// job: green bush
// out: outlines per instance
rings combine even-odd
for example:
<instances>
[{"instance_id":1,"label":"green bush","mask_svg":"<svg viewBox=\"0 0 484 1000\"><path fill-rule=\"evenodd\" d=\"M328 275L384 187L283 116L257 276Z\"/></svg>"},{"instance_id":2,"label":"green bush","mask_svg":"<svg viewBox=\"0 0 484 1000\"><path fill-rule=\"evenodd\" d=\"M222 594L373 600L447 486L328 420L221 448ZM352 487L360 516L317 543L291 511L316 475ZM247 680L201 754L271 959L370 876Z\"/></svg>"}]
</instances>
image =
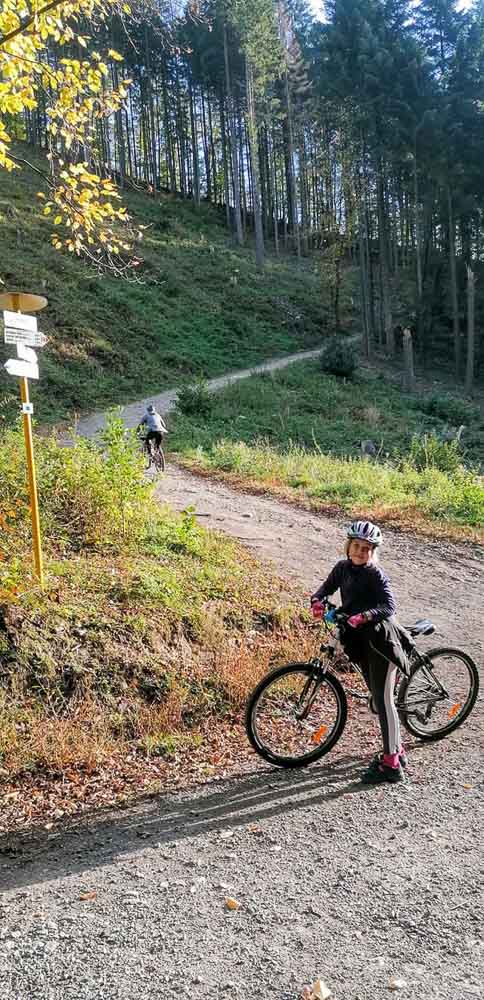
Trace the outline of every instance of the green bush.
<instances>
[{"instance_id":1,"label":"green bush","mask_svg":"<svg viewBox=\"0 0 484 1000\"><path fill-rule=\"evenodd\" d=\"M71 448L60 447L55 437L48 439L36 438L35 445L39 499L43 535L60 548L78 550L85 547L118 549L120 544L135 544L142 527L152 486L143 476L143 459L134 432L126 432L122 420L114 413L110 413L101 446L80 437ZM25 478L25 456L23 438L21 431L11 431L0 441L0 513L14 511L17 540L29 533L28 501Z\"/></svg>"},{"instance_id":2,"label":"green bush","mask_svg":"<svg viewBox=\"0 0 484 1000\"><path fill-rule=\"evenodd\" d=\"M406 459L407 463L418 471L434 468L447 473L452 473L458 470L462 464L462 455L459 441L443 442L434 432L421 436L413 436L409 454Z\"/></svg>"},{"instance_id":3,"label":"green bush","mask_svg":"<svg viewBox=\"0 0 484 1000\"><path fill-rule=\"evenodd\" d=\"M478 407L468 401L456 398L448 394L443 394L435 393L427 397L415 399L415 407L431 416L435 416L442 420L456 425L463 424L468 424L479 418L479 411Z\"/></svg>"},{"instance_id":4,"label":"green bush","mask_svg":"<svg viewBox=\"0 0 484 1000\"><path fill-rule=\"evenodd\" d=\"M194 417L207 417L211 414L214 404L213 396L210 392L206 380L199 378L195 382L183 385L178 391L176 405L176 409L185 416Z\"/></svg>"},{"instance_id":5,"label":"green bush","mask_svg":"<svg viewBox=\"0 0 484 1000\"><path fill-rule=\"evenodd\" d=\"M340 377L352 378L357 366L356 354L354 344L342 338L333 337L329 339L323 350L321 357L321 367L324 372Z\"/></svg>"}]
</instances>

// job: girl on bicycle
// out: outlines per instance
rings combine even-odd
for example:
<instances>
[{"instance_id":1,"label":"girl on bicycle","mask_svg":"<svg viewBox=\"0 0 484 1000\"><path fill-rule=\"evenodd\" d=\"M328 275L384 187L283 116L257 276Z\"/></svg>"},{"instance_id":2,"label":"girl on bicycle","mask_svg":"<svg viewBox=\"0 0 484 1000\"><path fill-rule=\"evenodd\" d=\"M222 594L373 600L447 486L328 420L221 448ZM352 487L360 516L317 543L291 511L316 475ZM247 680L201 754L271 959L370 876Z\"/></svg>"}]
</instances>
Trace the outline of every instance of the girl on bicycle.
<instances>
[{"instance_id":1,"label":"girl on bicycle","mask_svg":"<svg viewBox=\"0 0 484 1000\"><path fill-rule=\"evenodd\" d=\"M378 526L368 521L359 520L352 523L347 531L346 558L337 563L325 581L311 597L311 606L314 617L331 619L331 612L326 613L325 600L339 589L342 600L340 611L348 615L347 626L341 637L346 654L361 667L379 717L383 744L383 753L377 756L362 775L363 783L398 782L404 780L403 768L408 763L401 741L399 719L394 700L395 683L398 669L406 671L408 667L408 654L412 647L410 637L397 623L394 616L396 605L387 577L377 564L377 551L382 542L382 534Z\"/></svg>"}]
</instances>

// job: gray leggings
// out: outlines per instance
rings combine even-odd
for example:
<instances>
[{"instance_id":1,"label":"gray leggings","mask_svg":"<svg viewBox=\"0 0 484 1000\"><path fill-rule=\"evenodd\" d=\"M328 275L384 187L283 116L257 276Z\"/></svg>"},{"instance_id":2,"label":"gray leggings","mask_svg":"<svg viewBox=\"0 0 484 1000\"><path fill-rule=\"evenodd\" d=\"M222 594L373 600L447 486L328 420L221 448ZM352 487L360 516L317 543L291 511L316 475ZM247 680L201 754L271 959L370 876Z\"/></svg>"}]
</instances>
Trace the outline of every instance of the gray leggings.
<instances>
[{"instance_id":1,"label":"gray leggings","mask_svg":"<svg viewBox=\"0 0 484 1000\"><path fill-rule=\"evenodd\" d=\"M400 750L401 742L400 723L395 704L394 693L397 671L397 666L392 663L382 661L378 662L373 661L363 667L363 673L367 684L372 696L375 708L378 713L383 743L383 750L385 754L395 754Z\"/></svg>"}]
</instances>

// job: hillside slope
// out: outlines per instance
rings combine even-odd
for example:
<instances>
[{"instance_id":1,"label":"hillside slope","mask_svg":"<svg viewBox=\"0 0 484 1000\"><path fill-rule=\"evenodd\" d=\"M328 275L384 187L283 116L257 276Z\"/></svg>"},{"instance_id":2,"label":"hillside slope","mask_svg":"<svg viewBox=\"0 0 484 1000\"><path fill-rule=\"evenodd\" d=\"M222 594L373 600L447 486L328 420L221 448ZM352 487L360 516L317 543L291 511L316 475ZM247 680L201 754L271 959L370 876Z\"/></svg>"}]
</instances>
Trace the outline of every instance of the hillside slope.
<instances>
[{"instance_id":1,"label":"hillside slope","mask_svg":"<svg viewBox=\"0 0 484 1000\"><path fill-rule=\"evenodd\" d=\"M138 223L147 226L139 253L143 260L136 283L108 276L98 277L86 264L67 254L60 254L50 246L51 221L41 217L38 199L39 178L25 171L10 175L0 172L1 257L0 275L4 290L18 288L46 294L50 302L41 325L51 340L42 353L41 384L33 389L37 402L37 416L43 419L66 417L76 411L90 411L173 385L181 376L199 373L210 375L316 344L323 333L325 311L320 281L313 264L286 257L269 257L264 275L257 272L251 246L241 251L235 248L221 213L206 204L197 211L192 203L165 195L154 198L138 193L126 194L125 202ZM13 388L1 365L0 397ZM32 160L37 155L30 149L25 154ZM4 346L2 361L9 356Z\"/></svg>"}]
</instances>

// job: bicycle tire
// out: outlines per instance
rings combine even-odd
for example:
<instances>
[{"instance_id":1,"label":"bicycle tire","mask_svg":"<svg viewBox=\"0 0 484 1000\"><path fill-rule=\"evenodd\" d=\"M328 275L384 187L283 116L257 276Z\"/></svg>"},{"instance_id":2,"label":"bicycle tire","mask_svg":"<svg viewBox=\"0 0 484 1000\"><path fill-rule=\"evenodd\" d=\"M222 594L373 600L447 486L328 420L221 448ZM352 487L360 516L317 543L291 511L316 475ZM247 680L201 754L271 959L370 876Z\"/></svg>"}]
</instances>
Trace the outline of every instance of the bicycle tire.
<instances>
[{"instance_id":1,"label":"bicycle tire","mask_svg":"<svg viewBox=\"0 0 484 1000\"><path fill-rule=\"evenodd\" d=\"M159 445L154 451L152 457L152 462L157 472L164 472L166 465L164 453L162 448Z\"/></svg>"},{"instance_id":2,"label":"bicycle tire","mask_svg":"<svg viewBox=\"0 0 484 1000\"><path fill-rule=\"evenodd\" d=\"M412 714L399 708L399 715L403 724L410 734L425 742L433 742L445 738L462 725L467 719L475 705L479 691L479 675L476 665L470 656L462 651L451 647L440 647L428 651L425 655L426 660L436 661L440 656L452 656L466 664L471 680L471 687L469 696L462 711L445 726L435 731L424 733L412 720ZM401 686L399 700L404 700L412 680L421 669L423 664L417 663L411 670L409 677L404 679Z\"/></svg>"},{"instance_id":3,"label":"bicycle tire","mask_svg":"<svg viewBox=\"0 0 484 1000\"><path fill-rule=\"evenodd\" d=\"M327 683L331 686L335 695L339 711L336 725L332 731L329 739L310 753L300 758L288 757L270 750L259 739L255 722L255 711L262 694L277 680L286 674L295 673L307 674L308 679L314 672L314 665L307 663L290 663L278 668L265 676L254 689L247 703L245 715L245 724L248 740L257 754L269 763L282 768L290 769L305 767L318 760L333 748L343 733L347 719L347 698L343 687L337 677L327 671L322 678L322 683Z\"/></svg>"}]
</instances>

